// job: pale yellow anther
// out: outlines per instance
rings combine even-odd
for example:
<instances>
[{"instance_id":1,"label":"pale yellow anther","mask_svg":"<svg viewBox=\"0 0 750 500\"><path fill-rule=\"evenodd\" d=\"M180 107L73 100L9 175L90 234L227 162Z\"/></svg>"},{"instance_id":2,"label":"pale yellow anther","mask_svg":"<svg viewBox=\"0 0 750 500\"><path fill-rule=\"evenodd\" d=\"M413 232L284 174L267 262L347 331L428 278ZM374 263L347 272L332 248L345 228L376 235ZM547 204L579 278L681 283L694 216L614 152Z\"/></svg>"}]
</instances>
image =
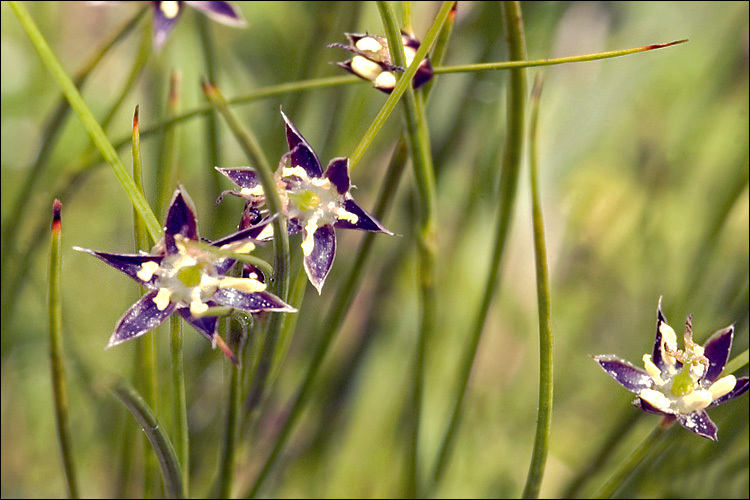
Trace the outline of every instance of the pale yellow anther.
<instances>
[{"instance_id":1,"label":"pale yellow anther","mask_svg":"<svg viewBox=\"0 0 750 500\"><path fill-rule=\"evenodd\" d=\"M684 408L688 412L699 410L708 407L713 399L710 391L706 390L697 390L686 395L681 398Z\"/></svg>"},{"instance_id":2,"label":"pale yellow anther","mask_svg":"<svg viewBox=\"0 0 750 500\"><path fill-rule=\"evenodd\" d=\"M666 322L662 322L659 329L662 336L662 340L670 350L675 351L677 350L677 337L675 332Z\"/></svg>"},{"instance_id":3,"label":"pale yellow anther","mask_svg":"<svg viewBox=\"0 0 750 500\"><path fill-rule=\"evenodd\" d=\"M732 375L728 375L718 380L711 385L708 390L710 391L713 400L717 399L727 394L735 388L736 382L736 378Z\"/></svg>"},{"instance_id":4,"label":"pale yellow anther","mask_svg":"<svg viewBox=\"0 0 750 500\"><path fill-rule=\"evenodd\" d=\"M240 190L240 194L247 197L256 196L263 196L264 194L263 188L260 184L252 188L243 188Z\"/></svg>"},{"instance_id":5,"label":"pale yellow anther","mask_svg":"<svg viewBox=\"0 0 750 500\"><path fill-rule=\"evenodd\" d=\"M380 51L383 47L375 38L369 37L364 37L356 42L355 47L360 50L365 51L376 52Z\"/></svg>"},{"instance_id":6,"label":"pale yellow anther","mask_svg":"<svg viewBox=\"0 0 750 500\"><path fill-rule=\"evenodd\" d=\"M301 245L304 256L310 256L314 247L314 234L317 229L317 218L311 218L307 223L304 230L304 237Z\"/></svg>"},{"instance_id":7,"label":"pale yellow anther","mask_svg":"<svg viewBox=\"0 0 750 500\"><path fill-rule=\"evenodd\" d=\"M651 389L642 389L638 395L644 400L656 408L662 410L669 408L671 403L669 399L665 395L658 391Z\"/></svg>"},{"instance_id":8,"label":"pale yellow anther","mask_svg":"<svg viewBox=\"0 0 750 500\"><path fill-rule=\"evenodd\" d=\"M258 240L267 240L272 238L273 236L273 225L269 224L265 226L261 232L257 237Z\"/></svg>"},{"instance_id":9,"label":"pale yellow anther","mask_svg":"<svg viewBox=\"0 0 750 500\"><path fill-rule=\"evenodd\" d=\"M250 254L255 248L255 244L251 241L241 241L237 242L229 243L220 247L221 250L225 250L241 254Z\"/></svg>"},{"instance_id":10,"label":"pale yellow anther","mask_svg":"<svg viewBox=\"0 0 750 500\"><path fill-rule=\"evenodd\" d=\"M643 360L644 366L646 371L653 380L660 386L664 385L665 381L661 377L661 370L654 364L652 360L651 355L647 354L643 354Z\"/></svg>"},{"instance_id":11,"label":"pale yellow anther","mask_svg":"<svg viewBox=\"0 0 750 500\"><path fill-rule=\"evenodd\" d=\"M170 302L171 292L168 288L160 288L157 294L153 299L153 301L156 305L158 310L162 311L166 309Z\"/></svg>"},{"instance_id":12,"label":"pale yellow anther","mask_svg":"<svg viewBox=\"0 0 750 500\"><path fill-rule=\"evenodd\" d=\"M350 63L352 71L361 77L371 81L373 81L382 73L382 68L376 63L362 56L355 56Z\"/></svg>"},{"instance_id":13,"label":"pale yellow anther","mask_svg":"<svg viewBox=\"0 0 750 500\"><path fill-rule=\"evenodd\" d=\"M179 1L159 1L159 7L163 14L169 19L173 19L178 15L179 11Z\"/></svg>"},{"instance_id":14,"label":"pale yellow anther","mask_svg":"<svg viewBox=\"0 0 750 500\"><path fill-rule=\"evenodd\" d=\"M291 168L289 167L283 167L282 177L286 177L295 176L304 179L308 177L306 170L300 166L296 166Z\"/></svg>"},{"instance_id":15,"label":"pale yellow anther","mask_svg":"<svg viewBox=\"0 0 750 500\"><path fill-rule=\"evenodd\" d=\"M348 221L353 224L356 224L358 221L358 216L355 214L346 210L342 207L339 207L336 211L337 216L339 220L344 220Z\"/></svg>"},{"instance_id":16,"label":"pale yellow anther","mask_svg":"<svg viewBox=\"0 0 750 500\"><path fill-rule=\"evenodd\" d=\"M330 189L331 184L329 179L324 177L319 177L321 178L312 178L310 179L310 183L317 187L323 188L326 189Z\"/></svg>"},{"instance_id":17,"label":"pale yellow anther","mask_svg":"<svg viewBox=\"0 0 750 500\"><path fill-rule=\"evenodd\" d=\"M408 46L404 46L404 50L406 62L406 65L409 66L412 62L413 61L416 54L416 50L412 47Z\"/></svg>"},{"instance_id":18,"label":"pale yellow anther","mask_svg":"<svg viewBox=\"0 0 750 500\"><path fill-rule=\"evenodd\" d=\"M203 314L208 310L209 306L203 302L199 300L195 300L190 303L190 311L193 316L199 316Z\"/></svg>"},{"instance_id":19,"label":"pale yellow anther","mask_svg":"<svg viewBox=\"0 0 750 500\"><path fill-rule=\"evenodd\" d=\"M265 284L255 279L247 278L225 277L219 283L219 288L232 288L239 291L247 293L252 293L264 291L266 288Z\"/></svg>"},{"instance_id":20,"label":"pale yellow anther","mask_svg":"<svg viewBox=\"0 0 750 500\"><path fill-rule=\"evenodd\" d=\"M391 72L386 72L384 71L378 75L374 82L375 86L378 88L389 89L393 89L396 84L396 79L395 75Z\"/></svg>"},{"instance_id":21,"label":"pale yellow anther","mask_svg":"<svg viewBox=\"0 0 750 500\"><path fill-rule=\"evenodd\" d=\"M140 270L135 274L138 278L145 282L149 281L153 276L156 271L159 267L158 263L152 261L148 261L143 263Z\"/></svg>"}]
</instances>

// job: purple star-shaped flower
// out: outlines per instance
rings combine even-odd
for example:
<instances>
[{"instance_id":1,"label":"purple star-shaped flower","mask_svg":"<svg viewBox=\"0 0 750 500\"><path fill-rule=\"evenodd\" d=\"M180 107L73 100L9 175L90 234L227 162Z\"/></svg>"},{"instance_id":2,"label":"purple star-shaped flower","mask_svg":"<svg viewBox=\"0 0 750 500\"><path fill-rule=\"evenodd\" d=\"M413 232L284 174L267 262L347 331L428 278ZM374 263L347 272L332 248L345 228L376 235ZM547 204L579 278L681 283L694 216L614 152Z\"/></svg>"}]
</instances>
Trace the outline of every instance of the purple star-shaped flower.
<instances>
[{"instance_id":1,"label":"purple star-shaped flower","mask_svg":"<svg viewBox=\"0 0 750 500\"><path fill-rule=\"evenodd\" d=\"M290 151L283 156L275 177L283 207L283 214L287 219L288 234L303 233L302 247L304 255L304 266L309 279L320 293L335 257L336 243L334 228L343 228L391 234L379 221L356 203L350 193L349 158L333 158L324 173L320 162L309 144L282 111L282 115L286 125L286 136ZM248 221L257 219L258 209L265 201L263 190L255 173L250 167L227 169L216 167L219 171L240 187L240 191L224 192L245 198L247 202L243 220ZM259 235L259 239L271 238L270 225L268 231Z\"/></svg>"},{"instance_id":2,"label":"purple star-shaped flower","mask_svg":"<svg viewBox=\"0 0 750 500\"><path fill-rule=\"evenodd\" d=\"M216 21L234 27L246 27L246 22L241 12L231 1L186 1L151 1L154 13L153 17L154 43L155 50L159 51L174 28L183 10L184 4L189 5ZM122 3L120 2L103 2L98 1L90 3L97 5L108 3Z\"/></svg>"},{"instance_id":3,"label":"purple star-shaped flower","mask_svg":"<svg viewBox=\"0 0 750 500\"><path fill-rule=\"evenodd\" d=\"M386 93L391 93L396 86L396 78L394 72L403 72L404 68L396 66L392 63L386 38L375 35L344 33L350 44L335 43L328 45L328 48L340 48L356 54L353 58L347 61L336 63L340 67L363 79L373 82L376 88ZM433 75L433 69L429 60L426 56L421 62L412 80L413 89L418 89L430 80ZM402 40L407 66L411 64L421 44L417 39L402 31Z\"/></svg>"},{"instance_id":4,"label":"purple star-shaped flower","mask_svg":"<svg viewBox=\"0 0 750 500\"><path fill-rule=\"evenodd\" d=\"M735 398L747 392L749 385L748 377L736 378L732 375L720 376L729 357L734 331L734 324L715 332L702 347L693 341L691 317L687 319L684 337L685 350L678 349L676 333L668 324L662 311L660 298L657 310L657 322L656 337L652 353L643 356L645 371L613 355L601 355L593 357L611 377L627 389L639 396L632 404L647 412L659 414L679 422L684 428L709 439L717 440L717 427L704 410Z\"/></svg>"},{"instance_id":5,"label":"purple star-shaped flower","mask_svg":"<svg viewBox=\"0 0 750 500\"><path fill-rule=\"evenodd\" d=\"M231 254L247 253L254 249L254 241L267 222L251 227L208 244L200 241L194 206L188 195L179 187L175 192L167 213L163 239L150 254L114 254L73 247L77 250L89 253L128 275L149 291L120 318L106 348L108 348L145 334L176 312L208 339L214 347L219 346L232 361L237 362L217 332L218 316L214 314L221 306L240 309L253 313L266 311L281 312L295 312L296 310L271 293L265 291L266 285L256 277L237 278L224 275L234 264Z\"/></svg>"}]
</instances>

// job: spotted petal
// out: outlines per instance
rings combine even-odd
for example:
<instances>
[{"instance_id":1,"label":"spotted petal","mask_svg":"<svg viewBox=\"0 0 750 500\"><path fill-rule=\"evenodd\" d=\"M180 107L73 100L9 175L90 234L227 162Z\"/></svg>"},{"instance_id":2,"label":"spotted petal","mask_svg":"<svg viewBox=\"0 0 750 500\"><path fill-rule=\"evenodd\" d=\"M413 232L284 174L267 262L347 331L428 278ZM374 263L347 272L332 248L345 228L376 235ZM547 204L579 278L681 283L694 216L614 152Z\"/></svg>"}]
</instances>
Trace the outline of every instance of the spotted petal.
<instances>
[{"instance_id":1,"label":"spotted petal","mask_svg":"<svg viewBox=\"0 0 750 500\"><path fill-rule=\"evenodd\" d=\"M742 377L736 380L734 388L728 393L714 400L709 406L710 407L718 405L730 400L738 397L747 392L750 385L750 379L747 377Z\"/></svg>"},{"instance_id":2,"label":"spotted petal","mask_svg":"<svg viewBox=\"0 0 750 500\"><path fill-rule=\"evenodd\" d=\"M734 324L716 332L708 339L704 345L704 355L709 359L709 366L703 380L710 384L716 381L719 377L725 366L730 354L734 331Z\"/></svg>"},{"instance_id":3,"label":"spotted petal","mask_svg":"<svg viewBox=\"0 0 750 500\"><path fill-rule=\"evenodd\" d=\"M158 52L165 42L168 36L174 28L182 12L182 8L179 2L164 2L158 1L154 3L153 29L154 33L154 47Z\"/></svg>"},{"instance_id":4,"label":"spotted petal","mask_svg":"<svg viewBox=\"0 0 750 500\"><path fill-rule=\"evenodd\" d=\"M658 301L657 312L656 335L652 353L652 362L663 372L668 369L668 365L664 358L663 345L662 325L665 325L666 327L671 329L668 324L666 318L661 309L661 296ZM678 360L675 365L679 368L682 365Z\"/></svg>"},{"instance_id":5,"label":"spotted petal","mask_svg":"<svg viewBox=\"0 0 750 500\"><path fill-rule=\"evenodd\" d=\"M88 253L100 259L113 267L126 274L143 286L153 288L155 279L152 275L150 279L145 281L137 276L142 269L143 262L151 262L160 263L163 257L150 255L124 254L115 254L95 251L78 247L72 247L76 250Z\"/></svg>"},{"instance_id":6,"label":"spotted petal","mask_svg":"<svg viewBox=\"0 0 750 500\"><path fill-rule=\"evenodd\" d=\"M284 312L297 312L294 308L284 302L278 297L265 291L249 293L240 291L232 288L223 288L216 291L212 297L213 300L222 305L244 310L253 313L265 311Z\"/></svg>"},{"instance_id":7,"label":"spotted petal","mask_svg":"<svg viewBox=\"0 0 750 500\"><path fill-rule=\"evenodd\" d=\"M179 234L186 239L197 241L199 240L196 211L194 204L188 195L180 188L176 189L169 207L164 228L167 254L174 254L178 252L175 242L175 235Z\"/></svg>"},{"instance_id":8,"label":"spotted petal","mask_svg":"<svg viewBox=\"0 0 750 500\"><path fill-rule=\"evenodd\" d=\"M323 174L322 166L316 154L310 145L282 111L281 113L286 125L286 133L290 154L292 166L299 166L304 168L310 178L320 178Z\"/></svg>"},{"instance_id":9,"label":"spotted petal","mask_svg":"<svg viewBox=\"0 0 750 500\"><path fill-rule=\"evenodd\" d=\"M344 157L331 160L325 172L325 176L335 187L338 193L342 195L346 194L350 189L349 163L349 159Z\"/></svg>"},{"instance_id":10,"label":"spotted petal","mask_svg":"<svg viewBox=\"0 0 750 500\"><path fill-rule=\"evenodd\" d=\"M311 253L304 258L304 266L310 282L313 284L320 294L326 278L331 268L335 256L336 246L334 227L328 224L318 228L313 235L313 247Z\"/></svg>"},{"instance_id":11,"label":"spotted petal","mask_svg":"<svg viewBox=\"0 0 750 500\"><path fill-rule=\"evenodd\" d=\"M392 235L393 233L387 229L373 216L359 206L353 199L349 198L344 201L344 207L346 211L355 214L357 217L357 222L355 223L345 219L340 219L335 222L334 226L338 228L357 229L365 231L383 233Z\"/></svg>"},{"instance_id":12,"label":"spotted petal","mask_svg":"<svg viewBox=\"0 0 750 500\"><path fill-rule=\"evenodd\" d=\"M181 316L212 343L212 347L216 346L218 318L215 316L207 316L197 317L191 314L189 307L180 307L177 311ZM217 305L209 300L206 304L210 307L214 307Z\"/></svg>"},{"instance_id":13,"label":"spotted petal","mask_svg":"<svg viewBox=\"0 0 750 500\"><path fill-rule=\"evenodd\" d=\"M224 1L186 1L184 2L199 10L213 20L229 26L238 27L243 27L247 24L240 10L232 2Z\"/></svg>"},{"instance_id":14,"label":"spotted petal","mask_svg":"<svg viewBox=\"0 0 750 500\"><path fill-rule=\"evenodd\" d=\"M224 168L216 167L214 168L224 175L235 184L241 188L252 189L258 186L260 182L254 169L249 167L231 168Z\"/></svg>"},{"instance_id":15,"label":"spotted petal","mask_svg":"<svg viewBox=\"0 0 750 500\"><path fill-rule=\"evenodd\" d=\"M637 393L641 390L651 388L653 384L653 380L648 373L613 355L599 355L593 357L610 376L624 387L632 392Z\"/></svg>"},{"instance_id":16,"label":"spotted petal","mask_svg":"<svg viewBox=\"0 0 750 500\"><path fill-rule=\"evenodd\" d=\"M108 343L107 348L114 346L131 339L136 338L146 333L160 324L175 311L176 305L170 302L164 310L159 310L154 299L159 291L153 290L145 295L134 304L120 319L117 324L115 330Z\"/></svg>"},{"instance_id":17,"label":"spotted petal","mask_svg":"<svg viewBox=\"0 0 750 500\"><path fill-rule=\"evenodd\" d=\"M697 434L715 441L717 440L717 428L713 421L709 417L707 413L702 410L698 410L687 414L674 414L680 424L686 429Z\"/></svg>"}]
</instances>

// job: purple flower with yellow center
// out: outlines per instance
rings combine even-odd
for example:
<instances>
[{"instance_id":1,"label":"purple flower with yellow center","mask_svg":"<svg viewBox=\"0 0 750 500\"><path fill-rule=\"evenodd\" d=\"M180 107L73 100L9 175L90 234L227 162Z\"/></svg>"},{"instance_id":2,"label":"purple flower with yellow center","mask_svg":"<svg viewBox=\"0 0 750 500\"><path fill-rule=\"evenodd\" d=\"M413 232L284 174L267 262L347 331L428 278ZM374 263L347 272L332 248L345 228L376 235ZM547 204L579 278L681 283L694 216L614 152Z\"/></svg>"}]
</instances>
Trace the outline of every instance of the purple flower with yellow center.
<instances>
[{"instance_id":1,"label":"purple flower with yellow center","mask_svg":"<svg viewBox=\"0 0 750 500\"><path fill-rule=\"evenodd\" d=\"M174 28L186 4L200 11L217 22L234 27L246 27L246 22L240 11L233 2L225 1L189 1L151 1L154 12L153 18L154 42L155 49L159 51ZM123 3L121 2L109 2L95 1L90 3L97 5L109 3Z\"/></svg>"},{"instance_id":2,"label":"purple flower with yellow center","mask_svg":"<svg viewBox=\"0 0 750 500\"><path fill-rule=\"evenodd\" d=\"M386 38L375 35L344 33L349 41L349 45L338 43L330 44L327 48L340 48L356 54L353 58L347 61L335 63L339 66L359 77L372 82L376 88L386 93L391 93L395 87L396 83L395 71L402 72L406 69L393 65ZM421 62L412 80L413 89L418 89L432 78L434 72L429 60L426 56ZM402 32L402 40L407 67L411 64L421 43L409 34Z\"/></svg>"},{"instance_id":3,"label":"purple flower with yellow center","mask_svg":"<svg viewBox=\"0 0 750 500\"><path fill-rule=\"evenodd\" d=\"M249 253L255 248L255 239L266 223L242 230L209 244L200 240L194 206L187 194L179 187L175 192L167 213L163 240L157 244L151 254L114 254L73 247L77 250L89 253L128 275L149 291L119 319L106 348L108 348L143 335L163 322L176 312L208 339L214 348L218 345L232 361L237 361L217 332L218 314L224 314L229 307L254 313L265 312L295 312L296 310L266 290L266 285L256 276L238 278L223 275L234 265L233 255Z\"/></svg>"},{"instance_id":4,"label":"purple flower with yellow center","mask_svg":"<svg viewBox=\"0 0 750 500\"><path fill-rule=\"evenodd\" d=\"M336 243L334 228L356 229L366 231L391 234L379 221L356 203L350 193L349 158L333 158L324 173L320 162L309 144L282 111L286 126L286 136L290 151L284 155L274 176L282 204L283 215L287 218L288 234L303 233L302 248L304 255L304 266L309 279L320 293L335 257ZM219 171L240 187L241 191L230 191L224 192L245 198L247 202L243 220L248 221L255 219L259 213L258 208L265 203L264 191L254 171L249 167L229 169L216 167ZM259 235L258 239L272 238L272 227L268 225L266 230Z\"/></svg>"},{"instance_id":5,"label":"purple flower with yellow center","mask_svg":"<svg viewBox=\"0 0 750 500\"><path fill-rule=\"evenodd\" d=\"M692 316L687 317L683 351L678 349L676 332L668 325L662 310L660 298L657 310L657 322L656 337L652 354L643 355L644 371L613 355L602 355L593 357L613 379L639 397L632 403L646 412L659 414L670 420L676 420L686 429L712 440L717 440L717 427L704 410L735 398L747 392L749 385L748 376L737 379L732 375L720 377L729 357L734 331L734 325L718 330L701 346L692 340Z\"/></svg>"}]
</instances>

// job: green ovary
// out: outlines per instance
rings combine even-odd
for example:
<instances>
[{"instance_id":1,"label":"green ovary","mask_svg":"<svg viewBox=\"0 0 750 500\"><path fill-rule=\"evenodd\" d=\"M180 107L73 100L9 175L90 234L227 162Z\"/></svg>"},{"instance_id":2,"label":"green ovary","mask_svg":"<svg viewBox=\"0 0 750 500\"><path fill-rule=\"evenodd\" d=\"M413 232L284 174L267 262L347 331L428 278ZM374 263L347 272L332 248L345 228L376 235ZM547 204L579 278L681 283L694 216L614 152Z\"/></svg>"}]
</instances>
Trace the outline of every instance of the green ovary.
<instances>
[{"instance_id":1,"label":"green ovary","mask_svg":"<svg viewBox=\"0 0 750 500\"><path fill-rule=\"evenodd\" d=\"M686 364L678 375L674 377L671 389L670 390L673 395L677 397L681 397L691 393L694 389L694 382L690 375L690 367Z\"/></svg>"},{"instance_id":2,"label":"green ovary","mask_svg":"<svg viewBox=\"0 0 750 500\"><path fill-rule=\"evenodd\" d=\"M198 265L194 265L185 267L179 270L177 274L177 278L187 287L194 287L199 285L201 280L202 272L202 266Z\"/></svg>"},{"instance_id":3,"label":"green ovary","mask_svg":"<svg viewBox=\"0 0 750 500\"><path fill-rule=\"evenodd\" d=\"M289 193L289 197L297 206L301 211L309 211L317 209L321 203L321 199L319 195L313 191L309 190L305 190L297 193Z\"/></svg>"}]
</instances>

